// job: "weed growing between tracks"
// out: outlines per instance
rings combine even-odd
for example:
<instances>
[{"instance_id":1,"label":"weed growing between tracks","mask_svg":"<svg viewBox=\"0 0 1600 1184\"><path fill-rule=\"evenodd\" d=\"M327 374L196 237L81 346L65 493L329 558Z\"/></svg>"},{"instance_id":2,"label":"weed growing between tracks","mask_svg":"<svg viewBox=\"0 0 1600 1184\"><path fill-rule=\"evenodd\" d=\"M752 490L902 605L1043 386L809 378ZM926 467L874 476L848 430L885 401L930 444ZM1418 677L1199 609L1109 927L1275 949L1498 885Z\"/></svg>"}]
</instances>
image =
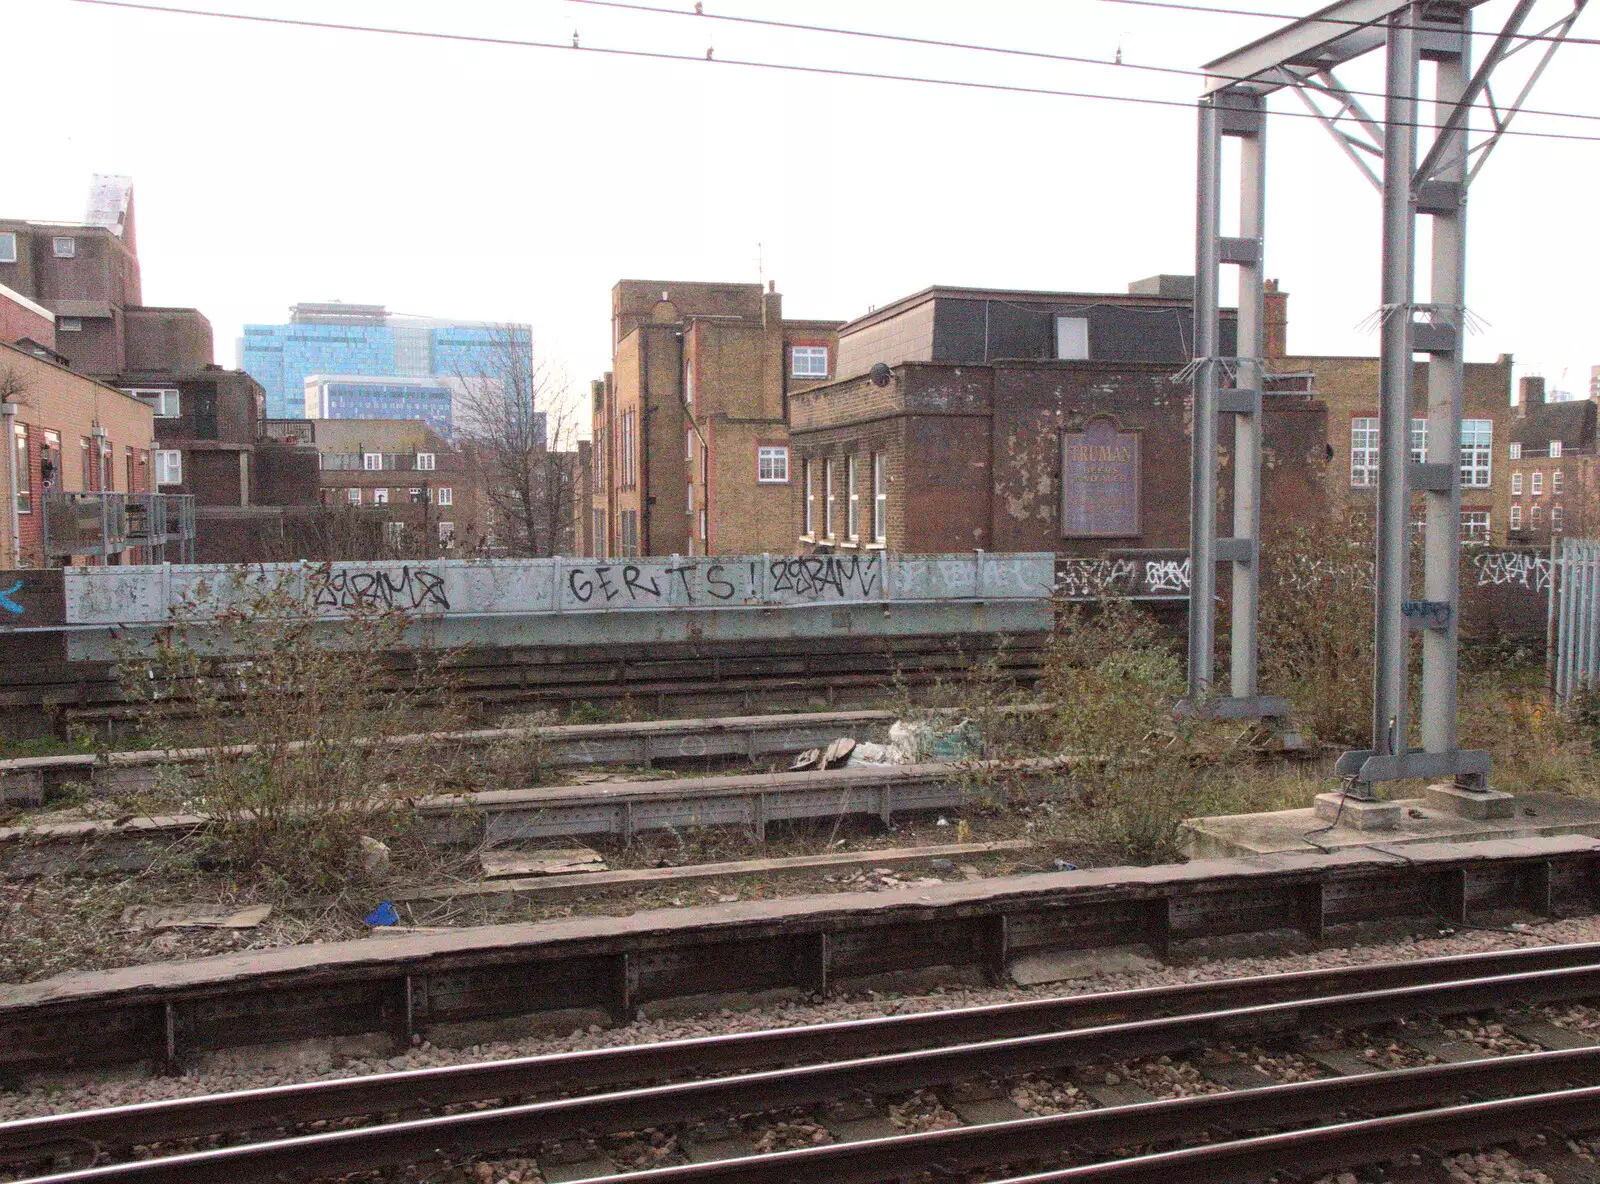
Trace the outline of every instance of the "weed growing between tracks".
<instances>
[{"instance_id":1,"label":"weed growing between tracks","mask_svg":"<svg viewBox=\"0 0 1600 1184\"><path fill-rule=\"evenodd\" d=\"M189 605L154 646L124 653L119 672L127 697L146 706L145 729L159 743L199 740L210 751L194 773L125 804L140 813L175 810L207 815L215 821L198 843L197 860L223 865L242 880L284 893L338 894L364 885L380 863L369 840L403 841L411 813L407 802L425 787L411 782L418 763L413 753L389 748L382 741L405 731L406 720L425 709L440 730L460 725L452 689L436 654L419 652L419 677L412 686L399 686L384 657L398 649L412 620L404 614L357 602L337 620L312 620L294 574L268 582L239 571L220 607ZM193 623L201 607L210 608L203 628Z\"/></svg>"}]
</instances>

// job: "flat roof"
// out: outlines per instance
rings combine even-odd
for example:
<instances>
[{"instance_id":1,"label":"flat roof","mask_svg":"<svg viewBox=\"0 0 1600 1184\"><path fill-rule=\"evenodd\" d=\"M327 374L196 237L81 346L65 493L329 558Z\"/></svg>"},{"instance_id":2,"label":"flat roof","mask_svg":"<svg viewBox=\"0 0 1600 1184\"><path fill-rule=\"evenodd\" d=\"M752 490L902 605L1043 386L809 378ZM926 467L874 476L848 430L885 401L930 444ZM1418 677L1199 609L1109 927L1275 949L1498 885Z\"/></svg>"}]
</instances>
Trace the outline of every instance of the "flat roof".
<instances>
[{"instance_id":1,"label":"flat roof","mask_svg":"<svg viewBox=\"0 0 1600 1184\"><path fill-rule=\"evenodd\" d=\"M934 299L980 299L1046 303L1081 302L1158 307L1190 308L1194 302L1189 298L1116 292L1110 293L1098 292L994 289L945 285L933 285L844 323L840 328L841 335L894 316L907 309Z\"/></svg>"}]
</instances>

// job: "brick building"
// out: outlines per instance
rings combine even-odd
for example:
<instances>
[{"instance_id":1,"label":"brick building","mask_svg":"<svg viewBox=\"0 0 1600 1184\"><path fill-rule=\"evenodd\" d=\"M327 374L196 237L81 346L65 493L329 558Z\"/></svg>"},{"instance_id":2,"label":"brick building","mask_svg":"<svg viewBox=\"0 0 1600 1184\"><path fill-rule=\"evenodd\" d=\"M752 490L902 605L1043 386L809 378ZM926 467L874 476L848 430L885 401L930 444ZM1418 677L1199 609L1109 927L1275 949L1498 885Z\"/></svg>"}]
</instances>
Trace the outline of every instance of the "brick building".
<instances>
[{"instance_id":1,"label":"brick building","mask_svg":"<svg viewBox=\"0 0 1600 1184\"><path fill-rule=\"evenodd\" d=\"M663 281L620 281L613 289L613 368L593 386L593 442L587 472L578 485L589 489L588 553L602 555L750 553L791 548L792 469L789 454L789 401L794 394L828 380L836 372L839 322L783 319L780 296L771 286Z\"/></svg>"},{"instance_id":2,"label":"brick building","mask_svg":"<svg viewBox=\"0 0 1600 1184\"><path fill-rule=\"evenodd\" d=\"M1547 404L1544 378L1524 377L1520 384L1520 398L1505 455L1508 472L1508 541L1547 548L1553 535L1593 538L1600 529L1600 474L1597 470L1597 397Z\"/></svg>"},{"instance_id":3,"label":"brick building","mask_svg":"<svg viewBox=\"0 0 1600 1184\"><path fill-rule=\"evenodd\" d=\"M312 421L320 464L320 501L327 508L349 507L383 520L387 534L399 549L475 554L493 548L493 520L484 491L484 477L477 452L470 442L453 444L420 420L324 420Z\"/></svg>"},{"instance_id":4,"label":"brick building","mask_svg":"<svg viewBox=\"0 0 1600 1184\"><path fill-rule=\"evenodd\" d=\"M1268 369L1278 374L1275 385L1282 389L1302 388L1327 407L1329 461L1327 471L1330 502L1370 516L1375 505L1378 471L1379 361L1376 357L1295 355L1287 352L1287 295L1269 280L1269 306L1275 314L1276 332L1268 334ZM1510 482L1504 464L1516 414L1511 404L1512 356L1504 353L1494 363L1467 363L1464 368L1464 403L1461 454L1461 535L1464 542L1503 544L1507 538ZM1412 419L1411 458L1420 462L1426 447L1426 419ZM1418 362L1412 379L1416 406L1425 406L1427 364Z\"/></svg>"},{"instance_id":5,"label":"brick building","mask_svg":"<svg viewBox=\"0 0 1600 1184\"><path fill-rule=\"evenodd\" d=\"M62 493L151 493L151 446L153 432L152 411L147 405L106 384L90 379L30 350L0 342L0 428L4 433L3 495L9 503L0 534L0 569L48 566L50 559L68 558L73 552L46 553L45 514L63 515L51 524L51 534L58 540L68 537ZM128 550L141 551L136 524L129 525L124 506L107 560L118 561ZM98 511L93 542L99 543Z\"/></svg>"}]
</instances>

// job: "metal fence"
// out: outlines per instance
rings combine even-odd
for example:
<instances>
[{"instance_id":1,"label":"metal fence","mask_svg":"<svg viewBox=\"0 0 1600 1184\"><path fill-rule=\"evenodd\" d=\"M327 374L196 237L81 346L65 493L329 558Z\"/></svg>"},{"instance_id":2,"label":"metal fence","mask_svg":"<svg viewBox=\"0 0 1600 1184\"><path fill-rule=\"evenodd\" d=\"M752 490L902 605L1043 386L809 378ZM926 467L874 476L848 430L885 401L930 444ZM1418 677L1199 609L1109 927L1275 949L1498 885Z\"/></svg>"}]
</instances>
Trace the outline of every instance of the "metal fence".
<instances>
[{"instance_id":1,"label":"metal fence","mask_svg":"<svg viewBox=\"0 0 1600 1184\"><path fill-rule=\"evenodd\" d=\"M52 560L73 556L108 558L117 555L126 563L148 563L175 559L180 562L193 562L195 532L195 495L137 493L50 491L44 499L44 538L47 557ZM176 554L168 555L165 548L174 543Z\"/></svg>"},{"instance_id":2,"label":"metal fence","mask_svg":"<svg viewBox=\"0 0 1600 1184\"><path fill-rule=\"evenodd\" d=\"M1600 687L1600 542L1592 540L1563 539L1555 566L1556 585L1551 601L1553 653L1551 657L1554 689L1557 702L1564 704L1586 688Z\"/></svg>"}]
</instances>

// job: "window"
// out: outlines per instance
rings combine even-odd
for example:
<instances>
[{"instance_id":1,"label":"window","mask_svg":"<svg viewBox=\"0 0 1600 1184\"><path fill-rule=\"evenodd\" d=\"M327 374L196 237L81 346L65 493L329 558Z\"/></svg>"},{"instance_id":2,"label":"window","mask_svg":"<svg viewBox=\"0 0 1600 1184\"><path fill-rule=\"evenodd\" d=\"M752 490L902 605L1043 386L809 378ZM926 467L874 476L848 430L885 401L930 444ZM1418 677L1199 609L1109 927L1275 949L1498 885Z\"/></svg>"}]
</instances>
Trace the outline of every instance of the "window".
<instances>
[{"instance_id":1,"label":"window","mask_svg":"<svg viewBox=\"0 0 1600 1184\"><path fill-rule=\"evenodd\" d=\"M384 468L383 459L383 454L379 453L363 453L363 469L366 471L380 471Z\"/></svg>"},{"instance_id":2,"label":"window","mask_svg":"<svg viewBox=\"0 0 1600 1184\"><path fill-rule=\"evenodd\" d=\"M835 462L830 458L824 461L823 470L824 502L823 532L825 537L830 539L834 537L835 511L836 500L834 474Z\"/></svg>"},{"instance_id":3,"label":"window","mask_svg":"<svg viewBox=\"0 0 1600 1184\"><path fill-rule=\"evenodd\" d=\"M1522 458L1522 444L1519 442L1513 442L1509 444L1509 459L1515 460Z\"/></svg>"},{"instance_id":4,"label":"window","mask_svg":"<svg viewBox=\"0 0 1600 1184\"><path fill-rule=\"evenodd\" d=\"M1564 492L1564 470L1556 469L1551 474L1550 490L1552 494L1560 494Z\"/></svg>"},{"instance_id":5,"label":"window","mask_svg":"<svg viewBox=\"0 0 1600 1184\"><path fill-rule=\"evenodd\" d=\"M14 471L17 477L16 484L17 489L15 511L19 514L28 514L32 512L31 484L31 467L29 461L28 430L25 424L14 424Z\"/></svg>"},{"instance_id":6,"label":"window","mask_svg":"<svg viewBox=\"0 0 1600 1184\"><path fill-rule=\"evenodd\" d=\"M703 508L699 511L698 520L698 537L703 540L708 540L708 526L707 511Z\"/></svg>"},{"instance_id":7,"label":"window","mask_svg":"<svg viewBox=\"0 0 1600 1184\"><path fill-rule=\"evenodd\" d=\"M619 461L621 470L619 476L621 486L625 488L636 486L635 457L635 412L630 410L623 413L620 418Z\"/></svg>"},{"instance_id":8,"label":"window","mask_svg":"<svg viewBox=\"0 0 1600 1184\"><path fill-rule=\"evenodd\" d=\"M784 446L758 446L758 483L788 483L788 448Z\"/></svg>"},{"instance_id":9,"label":"window","mask_svg":"<svg viewBox=\"0 0 1600 1184\"><path fill-rule=\"evenodd\" d=\"M347 488L347 502L352 505L360 505L362 502L362 493L359 487Z\"/></svg>"},{"instance_id":10,"label":"window","mask_svg":"<svg viewBox=\"0 0 1600 1184\"><path fill-rule=\"evenodd\" d=\"M397 547L403 543L405 528L404 523L399 521L389 521L384 524L386 541L389 545Z\"/></svg>"},{"instance_id":11,"label":"window","mask_svg":"<svg viewBox=\"0 0 1600 1184\"><path fill-rule=\"evenodd\" d=\"M1493 421L1485 419L1462 420L1460 473L1462 486L1469 488L1489 488L1491 483L1491 464Z\"/></svg>"},{"instance_id":12,"label":"window","mask_svg":"<svg viewBox=\"0 0 1600 1184\"><path fill-rule=\"evenodd\" d=\"M621 510L620 515L620 553L622 557L637 557L639 547L638 526L638 510Z\"/></svg>"},{"instance_id":13,"label":"window","mask_svg":"<svg viewBox=\"0 0 1600 1184\"><path fill-rule=\"evenodd\" d=\"M1520 531L1522 524L1522 506L1519 504L1514 504L1510 506L1509 517L1509 527L1511 531Z\"/></svg>"},{"instance_id":14,"label":"window","mask_svg":"<svg viewBox=\"0 0 1600 1184\"><path fill-rule=\"evenodd\" d=\"M686 429L686 450L685 457L687 461L693 462L695 455L695 449L694 445L695 435L693 427Z\"/></svg>"},{"instance_id":15,"label":"window","mask_svg":"<svg viewBox=\"0 0 1600 1184\"><path fill-rule=\"evenodd\" d=\"M791 377L828 377L828 349L824 346L796 346L791 349Z\"/></svg>"},{"instance_id":16,"label":"window","mask_svg":"<svg viewBox=\"0 0 1600 1184\"><path fill-rule=\"evenodd\" d=\"M436 498L436 504L440 506L449 506L453 505L453 487L444 487L442 486L437 489Z\"/></svg>"},{"instance_id":17,"label":"window","mask_svg":"<svg viewBox=\"0 0 1600 1184\"><path fill-rule=\"evenodd\" d=\"M12 232L0 233L0 263L15 263L17 259L17 247L16 234Z\"/></svg>"},{"instance_id":18,"label":"window","mask_svg":"<svg viewBox=\"0 0 1600 1184\"><path fill-rule=\"evenodd\" d=\"M694 484L692 478L686 485L686 513L692 514L694 510Z\"/></svg>"},{"instance_id":19,"label":"window","mask_svg":"<svg viewBox=\"0 0 1600 1184\"><path fill-rule=\"evenodd\" d=\"M435 454L430 452L417 452L415 458L415 468L419 471L434 471L436 467Z\"/></svg>"},{"instance_id":20,"label":"window","mask_svg":"<svg viewBox=\"0 0 1600 1184\"><path fill-rule=\"evenodd\" d=\"M156 480L157 485L173 485L182 484L183 480L182 452L178 450L157 450L155 454Z\"/></svg>"},{"instance_id":21,"label":"window","mask_svg":"<svg viewBox=\"0 0 1600 1184\"><path fill-rule=\"evenodd\" d=\"M75 238L68 236L55 236L53 240L53 253L56 258L74 258L76 254L76 243Z\"/></svg>"},{"instance_id":22,"label":"window","mask_svg":"<svg viewBox=\"0 0 1600 1184\"><path fill-rule=\"evenodd\" d=\"M57 325L58 330L64 332L80 332L82 328L81 318L77 317L73 317L63 316L58 318Z\"/></svg>"},{"instance_id":23,"label":"window","mask_svg":"<svg viewBox=\"0 0 1600 1184\"><path fill-rule=\"evenodd\" d=\"M1518 496L1522 494L1524 482L1522 473L1519 471L1512 474L1511 481L1511 495Z\"/></svg>"},{"instance_id":24,"label":"window","mask_svg":"<svg viewBox=\"0 0 1600 1184\"><path fill-rule=\"evenodd\" d=\"M808 538L814 537L815 522L814 507L815 500L814 491L814 462L808 458L803 461L803 535Z\"/></svg>"},{"instance_id":25,"label":"window","mask_svg":"<svg viewBox=\"0 0 1600 1184\"><path fill-rule=\"evenodd\" d=\"M886 543L887 510L886 471L885 454L881 452L874 452L872 457L873 507L872 536L874 542L881 544Z\"/></svg>"},{"instance_id":26,"label":"window","mask_svg":"<svg viewBox=\"0 0 1600 1184\"><path fill-rule=\"evenodd\" d=\"M1559 440L1550 440L1548 450L1548 456L1552 458L1560 458L1562 455L1563 442Z\"/></svg>"},{"instance_id":27,"label":"window","mask_svg":"<svg viewBox=\"0 0 1600 1184\"><path fill-rule=\"evenodd\" d=\"M695 392L695 365L693 357L686 355L685 360L684 387L685 402L688 406L693 407Z\"/></svg>"},{"instance_id":28,"label":"window","mask_svg":"<svg viewBox=\"0 0 1600 1184\"><path fill-rule=\"evenodd\" d=\"M440 542L448 544L454 541L455 533L455 529L453 521L440 521L438 524L438 537Z\"/></svg>"},{"instance_id":29,"label":"window","mask_svg":"<svg viewBox=\"0 0 1600 1184\"><path fill-rule=\"evenodd\" d=\"M1530 509L1530 523L1535 529L1541 525L1543 513L1542 506L1538 504L1534 504Z\"/></svg>"},{"instance_id":30,"label":"window","mask_svg":"<svg viewBox=\"0 0 1600 1184\"><path fill-rule=\"evenodd\" d=\"M1543 492L1544 476L1542 471L1535 471L1531 474L1530 483L1530 493L1534 496L1540 496Z\"/></svg>"},{"instance_id":31,"label":"window","mask_svg":"<svg viewBox=\"0 0 1600 1184\"><path fill-rule=\"evenodd\" d=\"M1552 532L1562 532L1564 515L1563 506L1556 505L1551 507L1551 513L1550 528Z\"/></svg>"},{"instance_id":32,"label":"window","mask_svg":"<svg viewBox=\"0 0 1600 1184\"><path fill-rule=\"evenodd\" d=\"M847 459L847 534L849 539L856 541L859 537L859 522L858 456L852 453Z\"/></svg>"},{"instance_id":33,"label":"window","mask_svg":"<svg viewBox=\"0 0 1600 1184\"><path fill-rule=\"evenodd\" d=\"M606 528L607 522L605 509L593 508L592 513L592 548L594 557L605 558L608 554L606 540Z\"/></svg>"},{"instance_id":34,"label":"window","mask_svg":"<svg viewBox=\"0 0 1600 1184\"><path fill-rule=\"evenodd\" d=\"M1460 538L1462 542L1473 542L1488 543L1490 536L1490 513L1486 511L1462 511L1460 515Z\"/></svg>"},{"instance_id":35,"label":"window","mask_svg":"<svg viewBox=\"0 0 1600 1184\"><path fill-rule=\"evenodd\" d=\"M1426 462L1428 431L1428 421L1423 418L1413 418L1411 422L1410 435L1410 459L1412 463L1422 463Z\"/></svg>"},{"instance_id":36,"label":"window","mask_svg":"<svg viewBox=\"0 0 1600 1184\"><path fill-rule=\"evenodd\" d=\"M376 505L386 505L389 501L389 488L380 487L373 490L373 503Z\"/></svg>"},{"instance_id":37,"label":"window","mask_svg":"<svg viewBox=\"0 0 1600 1184\"><path fill-rule=\"evenodd\" d=\"M1378 419L1374 417L1356 417L1351 420L1351 486L1366 487L1375 484L1378 467Z\"/></svg>"},{"instance_id":38,"label":"window","mask_svg":"<svg viewBox=\"0 0 1600 1184\"><path fill-rule=\"evenodd\" d=\"M151 406L156 418L176 418L180 416L180 392L176 389L132 388L124 392Z\"/></svg>"},{"instance_id":39,"label":"window","mask_svg":"<svg viewBox=\"0 0 1600 1184\"><path fill-rule=\"evenodd\" d=\"M1057 359L1064 360L1086 360L1090 358L1088 327L1088 319L1081 317L1059 316L1055 318Z\"/></svg>"}]
</instances>

